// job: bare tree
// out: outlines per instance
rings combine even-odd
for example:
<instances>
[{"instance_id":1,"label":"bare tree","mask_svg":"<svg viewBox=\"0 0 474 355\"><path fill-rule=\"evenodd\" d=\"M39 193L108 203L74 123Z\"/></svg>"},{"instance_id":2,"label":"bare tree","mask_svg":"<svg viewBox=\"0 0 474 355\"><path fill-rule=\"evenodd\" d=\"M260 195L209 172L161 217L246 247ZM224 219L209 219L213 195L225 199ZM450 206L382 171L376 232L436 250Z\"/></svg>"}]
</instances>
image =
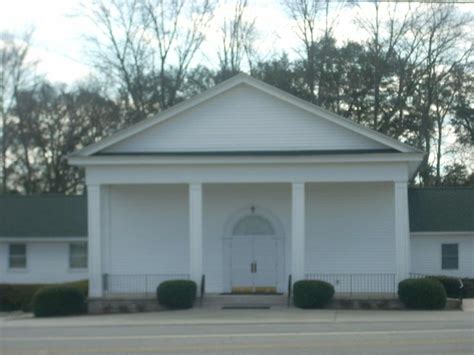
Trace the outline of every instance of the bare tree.
<instances>
[{"instance_id":1,"label":"bare tree","mask_svg":"<svg viewBox=\"0 0 474 355\"><path fill-rule=\"evenodd\" d=\"M337 2L332 2L329 0L284 0L284 4L290 16L296 25L296 33L303 45L303 51L298 51L303 61L305 76L305 82L308 88L309 95L309 99L319 105L334 109L328 102L332 100L327 96L330 89L332 77L331 79L332 64L330 60L331 53L334 49L335 40L333 36L334 30L339 18L340 11L347 6L353 4L353 1L342 0Z\"/></svg>"},{"instance_id":2,"label":"bare tree","mask_svg":"<svg viewBox=\"0 0 474 355\"><path fill-rule=\"evenodd\" d=\"M100 36L89 39L93 42L95 63L100 70L109 73L118 83L118 90L128 111L132 112L131 121L138 121L150 113L169 107L177 102L186 74L195 55L204 40L207 27L212 16L213 6L212 0L187 1L183 0L95 0L92 6L86 6L89 16L100 31Z\"/></svg>"},{"instance_id":3,"label":"bare tree","mask_svg":"<svg viewBox=\"0 0 474 355\"><path fill-rule=\"evenodd\" d=\"M96 26L99 35L87 37L92 45L91 56L100 73L104 74L113 79L118 86L118 90L121 95L122 103L128 114L131 121L137 121L146 116L154 104L153 93L147 92L147 81L153 74L153 51L149 44L149 40L146 35L147 23L143 21L141 5L138 0L113 0L107 1L95 0L85 7L86 13Z\"/></svg>"},{"instance_id":4,"label":"bare tree","mask_svg":"<svg viewBox=\"0 0 474 355\"><path fill-rule=\"evenodd\" d=\"M451 123L457 136L457 140L460 145L468 148L471 152L474 147L474 107L472 103L474 102L474 69L473 71L474 62L469 64L470 69L459 82L459 91L456 99L455 108L455 112L451 120ZM474 160L474 152L472 155L471 160ZM472 163L474 169L474 161Z\"/></svg>"},{"instance_id":5,"label":"bare tree","mask_svg":"<svg viewBox=\"0 0 474 355\"><path fill-rule=\"evenodd\" d=\"M420 127L419 138L420 146L425 150L426 154L421 167L420 174L424 184L428 185L432 184L430 162L433 136L436 132L435 124L438 132L435 138L438 147L436 169L436 178L435 183L440 183L443 127L447 115L453 113L454 109L453 101L462 86L453 86L449 77L456 74L456 71L463 67L467 68L472 61L474 46L471 40L467 46L465 41L469 37L468 32L473 22L473 17L469 15L460 15L453 4L431 4L425 15L424 21L420 21L416 25L423 38L422 49L424 56L419 69L421 74L417 89L417 109L420 113ZM446 100L446 91L450 91L449 96ZM443 110L438 106L443 105Z\"/></svg>"},{"instance_id":6,"label":"bare tree","mask_svg":"<svg viewBox=\"0 0 474 355\"><path fill-rule=\"evenodd\" d=\"M305 68L305 80L312 101L316 101L316 80L315 49L314 45L317 39L317 19L321 11L324 9L325 5L323 0L286 0L285 4L289 14L297 26L297 34L304 46L304 52L300 54L306 63Z\"/></svg>"},{"instance_id":7,"label":"bare tree","mask_svg":"<svg viewBox=\"0 0 474 355\"><path fill-rule=\"evenodd\" d=\"M372 75L371 92L373 96L371 127L384 133L389 133L390 122L396 112L403 113L402 109L407 92L410 92L410 81L406 74L409 64L418 65L416 55L421 43L421 37L416 31L412 31L413 26L419 21L420 13L417 7L409 3L402 4L406 7L404 11L398 3L390 4L384 3L381 9L381 0L373 1L374 9L374 16L361 17L356 19L356 24L370 36L366 44L370 55ZM398 86L393 93L386 89L397 76ZM396 96L396 100L390 100L389 96ZM384 103L389 104L384 107Z\"/></svg>"},{"instance_id":8,"label":"bare tree","mask_svg":"<svg viewBox=\"0 0 474 355\"><path fill-rule=\"evenodd\" d=\"M12 138L10 150L16 156L11 166L11 172L14 182L13 187L18 192L27 194L44 192L65 193L77 193L81 192L83 180L83 170L68 165L66 157L70 152L92 143L105 136L117 128L118 107L114 102L102 96L95 87L79 87L67 90L64 86L52 85L47 82L40 82L34 89L19 90L14 110L16 120L9 123L15 128L15 134Z\"/></svg>"},{"instance_id":9,"label":"bare tree","mask_svg":"<svg viewBox=\"0 0 474 355\"><path fill-rule=\"evenodd\" d=\"M31 71L34 63L28 59L31 44L32 32L30 31L22 36L18 37L10 33L4 33L0 34L0 116L1 134L2 184L2 192L6 193L8 189L7 183L8 181L8 148L10 143L9 122L12 118L12 112L16 102L17 95L19 90L25 87L26 79Z\"/></svg>"},{"instance_id":10,"label":"bare tree","mask_svg":"<svg viewBox=\"0 0 474 355\"><path fill-rule=\"evenodd\" d=\"M176 103L178 93L184 82L184 78L195 55L205 39L205 34L212 16L215 3L211 0L197 0L193 1L179 0L145 0L143 7L143 13L144 23L149 23L153 31L154 36L151 44L157 46L156 57L158 64L158 72L160 87L160 103L162 109Z\"/></svg>"},{"instance_id":11,"label":"bare tree","mask_svg":"<svg viewBox=\"0 0 474 355\"><path fill-rule=\"evenodd\" d=\"M229 18L224 18L221 27L221 44L218 55L219 59L219 75L221 80L225 79L241 71L241 66L245 57L247 59L250 69L252 69L253 59L255 55L254 41L256 36L255 17L249 17L248 0L235 0L234 8Z\"/></svg>"}]
</instances>

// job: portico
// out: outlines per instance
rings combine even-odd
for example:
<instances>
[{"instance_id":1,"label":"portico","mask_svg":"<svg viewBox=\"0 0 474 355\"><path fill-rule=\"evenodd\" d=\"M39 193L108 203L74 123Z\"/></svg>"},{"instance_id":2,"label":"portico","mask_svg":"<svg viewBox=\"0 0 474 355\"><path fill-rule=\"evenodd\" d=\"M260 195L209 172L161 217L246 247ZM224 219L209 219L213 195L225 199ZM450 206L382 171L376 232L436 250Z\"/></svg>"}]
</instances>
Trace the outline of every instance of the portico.
<instances>
[{"instance_id":1,"label":"portico","mask_svg":"<svg viewBox=\"0 0 474 355\"><path fill-rule=\"evenodd\" d=\"M144 177L144 167L130 167L130 170L140 170L129 174L130 181L125 181L126 175L119 173L111 165L109 179L99 180L93 168L88 176L89 246L91 296L102 297L104 293L103 274L127 274L126 269L117 266L114 257L125 258L129 251L137 248L135 238L148 233L141 230L148 225L153 226L153 216L139 223L130 221L135 227L135 235L128 235L129 241L122 246L113 242L121 232L119 224L134 216L131 209L136 208L137 213L151 203L152 196L157 199L157 203L176 212L176 216L165 223L167 230L176 231L175 222L179 227L179 235L187 234L175 258L181 265L174 263L164 270L153 270L151 265L145 263L142 268L136 268L130 275L160 274L187 275L199 285L203 274L207 275L208 288L216 284L215 292L231 292L233 287L273 287L280 292L285 291L285 282L291 273L293 280L304 279L306 273L315 273L317 262L304 260L309 256L307 246L316 241L318 236L313 233L315 221L306 219L316 207L337 213L337 204L332 206L330 192L334 192L334 200L341 198L338 190L351 191L358 196L357 190L363 188L370 194L371 185L394 197L386 207L393 212L393 228L390 228L390 221L386 221L384 234L393 232L393 241L395 266L384 269L385 274L395 274L397 280L407 277L409 248L408 239L408 216L403 206L406 202L407 182L394 181L394 177L389 175L383 177L372 174L363 181L359 178L351 181L347 178L352 172L346 169L344 182L333 179L300 179L296 182L282 181L282 177L276 174L273 181L262 182L246 181L233 171L232 178L218 182L212 181L187 183L177 176L163 179L154 174L154 183L146 179L139 182L137 176ZM279 240L277 247L272 246L274 255L268 258L278 257L278 268L269 277L276 282L269 283L264 278L256 285L242 283L242 278L232 272L229 260L246 258L245 246L241 247L244 254L237 258L229 246L237 247L233 231L238 223L251 215L259 216L272 227L272 240ZM155 231L156 247L160 249L170 249L169 238L162 238L159 222ZM339 210L339 217L326 221L326 230L338 230L335 224L333 229L329 223L340 223L346 214ZM247 170L265 170L270 169L263 164L252 168L241 166L243 176ZM240 236L241 240L251 238L263 240L250 231ZM315 164L314 170L325 176L325 164ZM369 218L374 209L369 206L357 206L367 212L362 215ZM333 240L331 246L340 250L347 247L342 239L340 244ZM293 166L281 166L270 170L281 171L298 169ZM222 216L212 215L221 209L226 209L229 202L233 205ZM351 273L356 267L345 269L338 268L335 272ZM113 208L110 203L127 203L122 209ZM317 191L327 191L325 198L318 199ZM399 171L395 165L391 170L382 165L382 171ZM239 266L251 270L253 258L248 264ZM212 264L205 268L203 259L212 260ZM365 229L367 234L373 234L370 223ZM146 170L161 170L159 163L154 169L149 165ZM170 199L183 200L177 207ZM379 269L370 272L365 268L358 272L378 273ZM135 257L131 257L130 263L141 262ZM353 216L345 216L347 223L351 223ZM323 273L331 274L329 264ZM261 241L262 249L271 244ZM365 199L360 196L354 198L370 201L370 195ZM190 172L178 174L183 177L190 176ZM213 273L222 280L212 280ZM221 224L209 230L212 223ZM144 256L148 251L145 245L142 251ZM369 249L362 257L370 257ZM129 197L135 190L137 198ZM218 234L220 229L220 238L209 235ZM222 273L215 273L215 269L222 269ZM157 261L156 266L162 265L162 261Z\"/></svg>"}]
</instances>

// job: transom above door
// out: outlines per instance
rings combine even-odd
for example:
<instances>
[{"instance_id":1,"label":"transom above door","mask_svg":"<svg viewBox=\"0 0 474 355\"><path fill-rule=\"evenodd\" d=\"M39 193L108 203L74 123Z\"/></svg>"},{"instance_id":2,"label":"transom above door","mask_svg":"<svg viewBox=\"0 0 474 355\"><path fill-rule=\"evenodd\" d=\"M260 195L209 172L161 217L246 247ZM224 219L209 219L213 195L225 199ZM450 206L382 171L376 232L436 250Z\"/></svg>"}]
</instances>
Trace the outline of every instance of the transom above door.
<instances>
[{"instance_id":1,"label":"transom above door","mask_svg":"<svg viewBox=\"0 0 474 355\"><path fill-rule=\"evenodd\" d=\"M281 234L276 231L277 227L265 216L252 209L251 213L240 217L233 225L230 231L230 235L225 238L227 273L228 279L226 283L228 291L234 293L277 293L284 265L284 241Z\"/></svg>"}]
</instances>

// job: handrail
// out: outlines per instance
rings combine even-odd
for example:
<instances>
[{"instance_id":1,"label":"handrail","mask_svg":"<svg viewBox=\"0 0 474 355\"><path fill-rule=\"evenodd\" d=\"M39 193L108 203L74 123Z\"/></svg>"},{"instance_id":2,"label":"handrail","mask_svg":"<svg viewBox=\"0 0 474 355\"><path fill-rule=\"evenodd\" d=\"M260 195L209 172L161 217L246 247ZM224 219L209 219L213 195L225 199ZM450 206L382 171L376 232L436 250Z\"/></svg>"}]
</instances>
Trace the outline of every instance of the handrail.
<instances>
[{"instance_id":1,"label":"handrail","mask_svg":"<svg viewBox=\"0 0 474 355\"><path fill-rule=\"evenodd\" d=\"M292 275L290 274L288 278L288 297L287 304L288 308L290 308L291 302L292 286Z\"/></svg>"},{"instance_id":2,"label":"handrail","mask_svg":"<svg viewBox=\"0 0 474 355\"><path fill-rule=\"evenodd\" d=\"M200 296L200 305L202 308L203 302L203 300L205 292L205 275L203 274L201 279Z\"/></svg>"},{"instance_id":3,"label":"handrail","mask_svg":"<svg viewBox=\"0 0 474 355\"><path fill-rule=\"evenodd\" d=\"M108 291L109 287L109 274L105 273L104 272L102 279L103 289L104 291Z\"/></svg>"},{"instance_id":4,"label":"handrail","mask_svg":"<svg viewBox=\"0 0 474 355\"><path fill-rule=\"evenodd\" d=\"M336 273L332 274L314 273L306 274L305 275L305 280L321 280L332 284L337 292L351 294L368 292L391 293L396 293L396 279L395 274L389 273L352 273L342 274Z\"/></svg>"},{"instance_id":5,"label":"handrail","mask_svg":"<svg viewBox=\"0 0 474 355\"><path fill-rule=\"evenodd\" d=\"M102 281L103 283L104 291L113 294L115 293L120 294L141 294L150 296L156 292L156 289L162 282L170 280L189 280L190 278L189 274L113 274L107 273L102 275L103 277Z\"/></svg>"}]
</instances>

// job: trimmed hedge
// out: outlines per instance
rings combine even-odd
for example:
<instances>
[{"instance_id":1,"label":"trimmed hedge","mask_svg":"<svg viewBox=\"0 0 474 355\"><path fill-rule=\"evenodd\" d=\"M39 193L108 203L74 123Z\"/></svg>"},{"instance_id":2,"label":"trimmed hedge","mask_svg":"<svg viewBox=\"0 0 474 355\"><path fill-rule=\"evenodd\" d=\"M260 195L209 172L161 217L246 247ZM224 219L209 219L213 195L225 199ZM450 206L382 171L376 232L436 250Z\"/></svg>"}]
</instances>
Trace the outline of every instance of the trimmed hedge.
<instances>
[{"instance_id":1,"label":"trimmed hedge","mask_svg":"<svg viewBox=\"0 0 474 355\"><path fill-rule=\"evenodd\" d=\"M442 309L445 307L447 300L446 292L444 287L438 280L431 278L423 278L421 279L407 279L400 282L398 286L398 295L400 300L407 308L414 309Z\"/></svg>"},{"instance_id":2,"label":"trimmed hedge","mask_svg":"<svg viewBox=\"0 0 474 355\"><path fill-rule=\"evenodd\" d=\"M433 276L429 276L426 278L430 278L439 281L444 287L448 298L459 298L460 294L461 291L459 287L460 287L459 279L457 278L447 276L439 275L435 275Z\"/></svg>"},{"instance_id":3,"label":"trimmed hedge","mask_svg":"<svg viewBox=\"0 0 474 355\"><path fill-rule=\"evenodd\" d=\"M463 297L466 298L474 298L474 279L470 278L463 278L462 281L464 286L463 289Z\"/></svg>"},{"instance_id":4,"label":"trimmed hedge","mask_svg":"<svg viewBox=\"0 0 474 355\"><path fill-rule=\"evenodd\" d=\"M21 310L25 312L31 311L32 307L32 300L35 293L41 288L45 286L41 284L0 284L0 310L5 311L10 311Z\"/></svg>"},{"instance_id":5,"label":"trimmed hedge","mask_svg":"<svg viewBox=\"0 0 474 355\"><path fill-rule=\"evenodd\" d=\"M81 290L86 298L88 294L88 280L82 280L80 281L70 282L62 284L0 284L0 311L10 311L21 310L25 312L28 312L32 310L32 303L34 294L41 288L52 286L62 286L60 285L76 287Z\"/></svg>"},{"instance_id":6,"label":"trimmed hedge","mask_svg":"<svg viewBox=\"0 0 474 355\"><path fill-rule=\"evenodd\" d=\"M88 296L89 284L88 280L78 280L80 281L76 281L59 284L59 286L68 286L77 288L82 292L86 299ZM53 286L57 286L55 285L50 285Z\"/></svg>"},{"instance_id":7,"label":"trimmed hedge","mask_svg":"<svg viewBox=\"0 0 474 355\"><path fill-rule=\"evenodd\" d=\"M160 284L157 289L157 296L159 304L171 309L184 309L191 308L196 298L197 290L197 286L195 282L188 280L168 280L170 281L165 281Z\"/></svg>"},{"instance_id":8,"label":"trimmed hedge","mask_svg":"<svg viewBox=\"0 0 474 355\"><path fill-rule=\"evenodd\" d=\"M435 279L442 283L447 293L447 297L452 298L459 298L460 294L459 283L459 278L450 276L442 275L435 275L425 277ZM474 279L470 278L461 278L463 284L462 293L463 298L474 298Z\"/></svg>"},{"instance_id":9,"label":"trimmed hedge","mask_svg":"<svg viewBox=\"0 0 474 355\"><path fill-rule=\"evenodd\" d=\"M294 283L293 290L293 300L296 307L307 309L314 308L321 308L325 306L333 297L335 292L334 287L329 283L323 281L315 280L302 280Z\"/></svg>"},{"instance_id":10,"label":"trimmed hedge","mask_svg":"<svg viewBox=\"0 0 474 355\"><path fill-rule=\"evenodd\" d=\"M79 288L71 286L51 286L49 287L44 287L36 292L33 298L33 310L35 317L45 317L63 315L74 315L86 313L86 299L83 292Z\"/></svg>"}]
</instances>

